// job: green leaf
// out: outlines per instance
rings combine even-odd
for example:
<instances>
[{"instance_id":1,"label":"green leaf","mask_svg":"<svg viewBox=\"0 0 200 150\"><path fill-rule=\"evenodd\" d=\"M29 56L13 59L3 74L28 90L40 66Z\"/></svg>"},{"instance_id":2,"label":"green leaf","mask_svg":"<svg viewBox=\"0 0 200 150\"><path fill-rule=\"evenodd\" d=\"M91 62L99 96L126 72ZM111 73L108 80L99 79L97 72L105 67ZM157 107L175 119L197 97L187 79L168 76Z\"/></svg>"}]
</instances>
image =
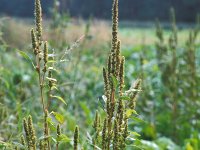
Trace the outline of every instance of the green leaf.
<instances>
[{"instance_id":1,"label":"green leaf","mask_svg":"<svg viewBox=\"0 0 200 150\"><path fill-rule=\"evenodd\" d=\"M130 131L130 134L136 136L142 136L136 132L134 132Z\"/></svg>"},{"instance_id":2,"label":"green leaf","mask_svg":"<svg viewBox=\"0 0 200 150\"><path fill-rule=\"evenodd\" d=\"M6 148L4 147L6 146L0 143L0 149Z\"/></svg>"},{"instance_id":3,"label":"green leaf","mask_svg":"<svg viewBox=\"0 0 200 150\"><path fill-rule=\"evenodd\" d=\"M17 102L17 107L18 121L17 125L18 129L18 132L22 132L23 129L22 128L21 123L23 119L22 105L21 103Z\"/></svg>"},{"instance_id":4,"label":"green leaf","mask_svg":"<svg viewBox=\"0 0 200 150\"><path fill-rule=\"evenodd\" d=\"M87 103L85 102L80 102L80 105L82 109L85 114L83 115L87 116L85 121L86 121L87 124L91 124L92 123L91 114L91 110L89 108Z\"/></svg>"},{"instance_id":5,"label":"green leaf","mask_svg":"<svg viewBox=\"0 0 200 150\"><path fill-rule=\"evenodd\" d=\"M140 118L136 117L132 117L130 118L136 121L136 122L145 123L145 121Z\"/></svg>"},{"instance_id":6,"label":"green leaf","mask_svg":"<svg viewBox=\"0 0 200 150\"><path fill-rule=\"evenodd\" d=\"M35 69L35 66L31 59L25 52L18 50L19 54L28 61L31 62L32 65Z\"/></svg>"},{"instance_id":7,"label":"green leaf","mask_svg":"<svg viewBox=\"0 0 200 150\"><path fill-rule=\"evenodd\" d=\"M118 83L118 81L115 76L111 75L113 76L111 76L112 82L115 88L117 87Z\"/></svg>"},{"instance_id":8,"label":"green leaf","mask_svg":"<svg viewBox=\"0 0 200 150\"><path fill-rule=\"evenodd\" d=\"M187 143L186 148L186 150L194 150L190 143Z\"/></svg>"},{"instance_id":9,"label":"green leaf","mask_svg":"<svg viewBox=\"0 0 200 150\"><path fill-rule=\"evenodd\" d=\"M57 81L58 80L54 78L50 78L46 77L46 79L52 82L56 83Z\"/></svg>"},{"instance_id":10,"label":"green leaf","mask_svg":"<svg viewBox=\"0 0 200 150\"><path fill-rule=\"evenodd\" d=\"M50 126L50 128L52 131L56 131L57 130L56 127L55 123L51 120L53 119L49 117L48 116L47 121Z\"/></svg>"},{"instance_id":11,"label":"green leaf","mask_svg":"<svg viewBox=\"0 0 200 150\"><path fill-rule=\"evenodd\" d=\"M165 150L165 149L176 150L180 150L181 148L177 145L170 139L165 137L161 137L157 139L156 139L155 143L160 147L158 148ZM198 150L197 146L196 148L192 147L195 148L190 150ZM187 148L184 150L189 150L191 149L187 149Z\"/></svg>"},{"instance_id":12,"label":"green leaf","mask_svg":"<svg viewBox=\"0 0 200 150\"><path fill-rule=\"evenodd\" d=\"M68 143L72 140L70 138L63 134L61 134L57 139L57 141L62 142Z\"/></svg>"},{"instance_id":13,"label":"green leaf","mask_svg":"<svg viewBox=\"0 0 200 150\"><path fill-rule=\"evenodd\" d=\"M51 87L51 90L55 90L54 89L58 91L59 91L57 87L55 85Z\"/></svg>"},{"instance_id":14,"label":"green leaf","mask_svg":"<svg viewBox=\"0 0 200 150\"><path fill-rule=\"evenodd\" d=\"M52 141L55 143L57 143L57 140L53 137L51 137Z\"/></svg>"},{"instance_id":15,"label":"green leaf","mask_svg":"<svg viewBox=\"0 0 200 150\"><path fill-rule=\"evenodd\" d=\"M98 98L98 102L100 106L103 110L105 110L107 99L108 98L104 95L103 95Z\"/></svg>"},{"instance_id":16,"label":"green leaf","mask_svg":"<svg viewBox=\"0 0 200 150\"><path fill-rule=\"evenodd\" d=\"M154 142L152 141L141 140L141 142L140 147L146 150L160 150L159 146ZM170 148L170 150L171 150L171 149Z\"/></svg>"},{"instance_id":17,"label":"green leaf","mask_svg":"<svg viewBox=\"0 0 200 150\"><path fill-rule=\"evenodd\" d=\"M80 102L80 105L87 117L88 116L89 116L91 112L89 108L88 109L88 105L84 102Z\"/></svg>"},{"instance_id":18,"label":"green leaf","mask_svg":"<svg viewBox=\"0 0 200 150\"><path fill-rule=\"evenodd\" d=\"M123 100L130 100L132 99L128 96L121 96L120 99Z\"/></svg>"},{"instance_id":19,"label":"green leaf","mask_svg":"<svg viewBox=\"0 0 200 150\"><path fill-rule=\"evenodd\" d=\"M56 61L54 60L48 60L47 64L48 63L56 63Z\"/></svg>"},{"instance_id":20,"label":"green leaf","mask_svg":"<svg viewBox=\"0 0 200 150\"><path fill-rule=\"evenodd\" d=\"M133 114L134 114L138 115L136 111L133 109L127 109L126 114L126 115L128 118Z\"/></svg>"},{"instance_id":21,"label":"green leaf","mask_svg":"<svg viewBox=\"0 0 200 150\"><path fill-rule=\"evenodd\" d=\"M64 122L64 118L63 115L60 114L56 112L52 112L52 113L55 117L56 120L61 124L65 123Z\"/></svg>"},{"instance_id":22,"label":"green leaf","mask_svg":"<svg viewBox=\"0 0 200 150\"><path fill-rule=\"evenodd\" d=\"M0 142L0 148L5 148L9 146L11 144L1 141Z\"/></svg>"},{"instance_id":23,"label":"green leaf","mask_svg":"<svg viewBox=\"0 0 200 150\"><path fill-rule=\"evenodd\" d=\"M5 85L8 90L10 87L9 82L3 78L0 77L0 79Z\"/></svg>"},{"instance_id":24,"label":"green leaf","mask_svg":"<svg viewBox=\"0 0 200 150\"><path fill-rule=\"evenodd\" d=\"M139 150L145 150L136 145L132 144L133 145L127 145L127 147L134 147L134 149Z\"/></svg>"},{"instance_id":25,"label":"green leaf","mask_svg":"<svg viewBox=\"0 0 200 150\"><path fill-rule=\"evenodd\" d=\"M52 98L55 98L59 100L65 104L66 106L67 104L63 98L59 96L53 96L51 95Z\"/></svg>"}]
</instances>

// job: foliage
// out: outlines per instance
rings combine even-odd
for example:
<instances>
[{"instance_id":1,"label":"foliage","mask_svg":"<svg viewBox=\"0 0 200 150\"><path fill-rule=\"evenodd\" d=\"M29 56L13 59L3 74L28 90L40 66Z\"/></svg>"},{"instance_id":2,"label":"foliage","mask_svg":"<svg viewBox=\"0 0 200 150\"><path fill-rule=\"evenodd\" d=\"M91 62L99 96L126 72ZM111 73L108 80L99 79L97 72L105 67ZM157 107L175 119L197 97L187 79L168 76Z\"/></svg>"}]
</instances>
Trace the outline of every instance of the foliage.
<instances>
[{"instance_id":1,"label":"foliage","mask_svg":"<svg viewBox=\"0 0 200 150\"><path fill-rule=\"evenodd\" d=\"M27 119L23 118L23 127L24 133L20 135L21 139L20 143L14 142L2 142L1 146L6 148L25 149L33 150L40 149L40 150L53 148L60 149L60 142L68 143L68 148L71 140L61 132L61 126L64 122L64 116L57 112L51 111L53 110L52 105L54 99L57 99L67 105L64 99L60 96L54 96L58 89L57 84L57 80L54 76L57 71L55 64L56 63L54 50L51 55L49 52L48 42L43 40L42 10L40 0L35 0L35 29L31 28L31 35L33 58L29 57L29 55L22 51L18 50L19 54L27 61L31 64L38 79L38 85L40 101L39 105L42 109L43 115L43 120L39 123L43 126L36 125L36 131L34 126L32 117L30 114ZM103 69L106 103L106 117L102 126L98 112L97 112L93 126L95 130L95 135L92 140L92 144L94 149L98 148L95 144L99 144L100 127L102 136L101 142L102 144L101 149L107 149L125 149L126 145L126 141L129 135L128 128L128 120L133 114L137 114L135 108L136 98L140 88L141 81L139 80L132 86L130 90L123 93L124 83L124 70L125 58L120 55L120 42L118 39L118 0L113 0L113 9L112 48L108 58L108 63L107 70ZM74 132L73 146L74 150L79 150L79 129L76 125ZM19 75L14 76L14 83L19 84L23 78ZM89 31L89 22L85 32L87 37ZM43 133L39 138L37 132L41 132L43 129ZM61 57L60 61L61 63L66 52ZM83 109L87 111L86 106L82 105ZM130 100L125 103L122 100L128 100ZM52 116L55 118L56 122L53 120ZM118 96L114 95L119 92ZM133 135L137 134L135 131Z\"/></svg>"},{"instance_id":2,"label":"foliage","mask_svg":"<svg viewBox=\"0 0 200 150\"><path fill-rule=\"evenodd\" d=\"M47 107L49 97L48 93L51 89L50 105L48 113L45 109L43 116L42 106L39 100L40 94L40 87L38 83L38 73L34 69L38 61L35 61L35 56L27 38L15 38L21 35L26 37L26 33L23 29L30 28L30 24L26 23L23 28L18 28L16 23L10 27L3 17L0 43L0 149L15 147L23 148L29 146L34 143L34 137L29 143L23 144L24 142L18 139L28 139L23 129L22 122L32 122L33 126L30 126L27 133L35 133L37 146L41 143L44 147L49 140L52 149L64 149L67 147L73 149L79 141L78 148L89 149L100 149L102 145L102 134L104 119L109 119L106 103L109 96L103 91L104 85L103 78L101 74L104 63L108 59L107 54L113 57L116 53L112 51L108 51L110 47L110 40L106 39L105 41L97 38L100 32L94 32L94 28L98 28L100 22L90 21L84 26L80 26L78 32L83 31L79 35L85 34L84 38L76 38L72 37L72 42L76 39L75 43L70 44L60 32L56 34L50 23L46 22L41 43L40 50L41 58L40 64L41 76L45 67L46 56L49 56L46 65L46 69L44 87L44 97L45 107ZM120 79L118 75L110 75L108 85L115 88L115 112L116 112L121 98L124 105L130 102L132 96L139 91L142 91L138 97L136 110L130 109L124 110L123 115L129 117L128 126L128 137L126 140L126 149L147 149L198 150L200 146L199 131L199 87L200 77L199 62L200 56L199 49L198 24L190 29L180 29L175 20L175 16L172 12L171 28L167 30L162 28L163 26L157 19L156 28L156 37L152 29L134 29L122 27L119 28L119 36L122 42L120 56L126 57L126 62L124 66L124 78ZM119 127L117 113L114 113L115 118L110 122L112 122L110 138L110 143L121 140L115 135L123 133ZM134 88L129 89L130 83L140 81L135 77L139 77L143 80L141 89L137 90ZM122 97L118 93L121 79L124 79ZM17 44L22 45L21 49L14 48L10 41L15 40ZM13 32L20 32L16 35L8 36L8 31ZM60 31L64 31L65 27L58 23ZM110 144L111 149L118 146L114 144ZM80 124L80 129L76 128L74 124ZM71 27L67 25L67 32L70 32ZM126 41L135 39L131 44ZM107 33L107 26L102 30ZM108 73L108 66L103 70ZM73 27L76 25L69 20ZM44 130L45 128L49 129L49 133ZM140 35L145 32L147 35ZM44 41L48 39L48 44ZM53 34L47 34L48 31ZM136 87L133 83L132 87ZM50 89L50 85L54 86ZM48 55L43 53L47 53L48 48ZM52 74L47 72L52 71Z\"/></svg>"},{"instance_id":3,"label":"foliage","mask_svg":"<svg viewBox=\"0 0 200 150\"><path fill-rule=\"evenodd\" d=\"M130 137L128 129L128 122L132 115L136 114L135 107L136 99L140 89L141 81L139 78L128 91L124 91L124 78L125 74L124 72L125 58L121 54L121 43L118 37L118 0L113 0L113 7L112 11L113 13L112 36L112 40L111 49L108 58L107 63L107 67L103 68L104 88L104 95L102 96L104 101L104 108L107 117L103 119L103 123L101 125L101 119L97 110L93 126L94 130L94 133L91 144L93 145L93 149L97 149L108 150L112 149L115 150L121 150L126 149L126 142L128 137Z\"/></svg>"}]
</instances>

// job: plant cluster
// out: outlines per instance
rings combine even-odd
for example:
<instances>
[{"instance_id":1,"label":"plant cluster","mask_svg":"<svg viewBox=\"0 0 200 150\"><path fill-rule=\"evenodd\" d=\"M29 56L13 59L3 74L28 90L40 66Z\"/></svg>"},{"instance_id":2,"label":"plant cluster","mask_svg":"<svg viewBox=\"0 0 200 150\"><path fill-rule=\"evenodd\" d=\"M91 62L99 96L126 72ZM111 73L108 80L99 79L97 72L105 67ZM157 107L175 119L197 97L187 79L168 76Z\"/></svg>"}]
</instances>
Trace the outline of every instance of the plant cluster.
<instances>
[{"instance_id":1,"label":"plant cluster","mask_svg":"<svg viewBox=\"0 0 200 150\"><path fill-rule=\"evenodd\" d=\"M107 63L107 67L103 68L104 88L104 96L103 94L105 105L105 109L106 115L101 124L101 118L96 111L96 115L93 127L94 127L95 133L93 140L94 149L98 149L96 148L99 147L103 150L107 150L111 149L116 150L121 150L126 148L126 140L129 135L128 126L128 121L132 113L134 113L135 106L136 100L137 95L140 89L141 80L139 78L130 89L128 92L124 90L125 85L124 84L124 70L125 58L121 54L120 50L121 44L118 38L118 0L114 0L113 5L113 10L112 8L113 13L112 36L112 44Z\"/></svg>"},{"instance_id":2,"label":"plant cluster","mask_svg":"<svg viewBox=\"0 0 200 150\"><path fill-rule=\"evenodd\" d=\"M63 31L67 31L61 22L63 17L54 17L61 14L58 9L57 0L55 0L54 15L53 22L45 22L45 28L49 30L50 35L46 34L42 29L42 12L39 0L36 0L35 12L36 16L36 23L35 28L31 30L31 35L32 43L31 47L32 51L26 52L17 50L12 48L13 44L5 38L17 39L16 43L21 42L28 42L15 37L20 33L24 35L26 28L31 28L27 24L19 25L25 26L23 31L13 22L9 25L0 20L3 23L0 41L0 149L93 149L98 150L102 149L106 150L111 149L141 149L154 150L159 149L182 150L199 149L200 145L199 130L200 126L199 117L199 88L200 78L199 61L200 57L198 40L199 26L199 22L197 19L197 25L188 32L188 29L181 29L176 22L174 10L171 8L171 23L169 28L165 29L163 25L156 21L156 44L146 45L146 43L152 42L152 38L154 33L152 29L141 29L119 28L121 34L126 36L131 40L129 31L134 31L134 35L137 35L137 31L148 31L147 38L144 36L141 43L130 47L126 45L122 35L120 35L123 47L119 39L118 26L118 0L113 0L113 15L111 49L109 44L98 39L96 32L100 28L95 25L99 22L89 20L85 28L85 32L81 32L83 25L70 24L68 34L74 33L71 27L75 30L79 27L81 29L76 31L76 35L72 35L69 40L65 40ZM80 36L82 33L86 34L70 46L69 42ZM136 107L136 98L141 89L143 90L139 99ZM107 31L104 25L100 31ZM90 50L88 43L94 45ZM129 85L133 79L136 80L132 85ZM81 125L80 131L75 124ZM79 45L78 51L73 49ZM142 79L134 79L138 75ZM98 36L105 36L105 34L98 34ZM63 62L68 62L67 67ZM103 62L107 60L105 67ZM142 140L137 139L141 135ZM49 42L45 41L47 36ZM101 75L102 69L103 67L103 76ZM64 99L68 100L67 105ZM100 92L102 96L98 98ZM98 109L100 105L103 109ZM94 110L98 110L95 115ZM17 29L18 34L14 33ZM34 68L30 67L31 63ZM13 35L9 36L9 32ZM139 118L137 112L140 114ZM95 40L100 42L96 43Z\"/></svg>"},{"instance_id":3,"label":"plant cluster","mask_svg":"<svg viewBox=\"0 0 200 150\"><path fill-rule=\"evenodd\" d=\"M32 47L34 55L35 55L35 63L33 63L34 68L36 71L38 75L39 86L40 92L41 103L44 117L43 122L43 134L42 138L37 138L35 129L33 125L32 117L30 116L29 115L28 119L24 118L23 123L23 127L25 132L25 136L21 135L21 149L25 149L34 150L38 149L43 150L49 150L53 148L59 149L59 145L60 141L67 140L67 136L61 133L61 129L60 124L57 125L56 132L56 138L54 138L55 146L50 142L53 138L50 133L50 129L49 125L51 121L49 116L52 115L47 111L51 109L51 104L52 98L56 98L60 100L64 103L66 104L64 100L60 97L56 96L53 96L53 89L57 89L56 84L57 80L53 77L53 71L55 70L54 65L54 54L49 58L50 53L49 55L48 44L46 40L45 43L42 39L42 10L40 0L35 0L35 24L36 28L31 30ZM79 133L79 129L80 128L76 127L74 133L74 150L78 150ZM55 115L55 116L58 121L62 118L59 114L55 112L50 112ZM48 89L47 94L43 92L46 86ZM28 57L25 53L21 52L21 53L24 57ZM15 149L19 149L17 145ZM46 94L47 96L44 95Z\"/></svg>"},{"instance_id":4,"label":"plant cluster","mask_svg":"<svg viewBox=\"0 0 200 150\"><path fill-rule=\"evenodd\" d=\"M137 123L136 125L141 130L140 134L142 135L142 148L151 149L161 148L165 149L171 147L170 149L188 149L192 148L198 150L200 145L199 131L199 119L197 119L199 115L199 89L198 85L200 80L199 75L199 46L199 40L198 36L199 30L199 17L197 17L197 22L195 26L190 26L192 29L186 31L180 28L181 24L177 25L175 17L175 10L171 9L170 11L171 21L170 27L166 29L164 28L165 26L160 24L158 20L156 20L156 36L157 40L155 45L146 45L144 40L142 45L135 47L133 51L128 49L123 53L127 56L127 61L134 64L134 69L135 74L132 70L128 77L130 79L134 76L139 74L144 81L142 87L143 91L137 104L138 113L145 118L146 123ZM183 31L185 32L186 40L183 40ZM130 53L133 53L131 57ZM130 70L132 68L128 66Z\"/></svg>"},{"instance_id":5,"label":"plant cluster","mask_svg":"<svg viewBox=\"0 0 200 150\"><path fill-rule=\"evenodd\" d=\"M109 52L107 67L103 68L104 88L104 95L105 109L106 116L101 123L101 117L97 111L93 125L94 131L94 135L92 141L93 149L97 149L108 150L110 149L117 150L125 149L127 139L130 135L128 127L128 121L132 114L137 114L135 110L136 100L138 94L140 90L141 79L139 79L133 84L129 91L124 90L125 85L124 82L124 72L125 58L121 54L120 50L121 44L118 38L118 0L113 0L113 10L112 41L112 45L110 53ZM56 84L57 80L53 77L53 73L55 69L54 64L55 62L54 57L54 53L49 55L48 41L43 41L42 30L42 10L40 0L35 0L35 29L31 30L32 47L36 62L32 63L36 71L38 76L40 95L42 108L44 117L43 118L43 137L38 138L34 127L33 122L31 115L26 119L25 117L23 120L23 126L25 134L21 136L21 142L20 146L16 146L15 149L25 149L34 150L38 149L42 150L59 149L60 142L68 140L71 141L65 135L61 133L61 126L59 123L56 128L56 138L51 134L51 130L50 126L52 122L50 115L53 114L58 121L61 122L62 118L58 113L54 112L49 113L49 110L51 110L51 104L52 98L56 98L60 100L66 104L62 98L57 96L52 96L55 92L52 90L57 89ZM79 150L79 129L80 128L76 127L74 133L73 146L74 150ZM24 52L20 52L22 56L31 59ZM45 94L45 89L47 91ZM132 132L135 134L137 132Z\"/></svg>"},{"instance_id":6,"label":"plant cluster","mask_svg":"<svg viewBox=\"0 0 200 150\"><path fill-rule=\"evenodd\" d=\"M165 41L163 30L158 21L157 20L156 27L156 35L158 39L156 43L157 60L159 68L161 72L161 81L163 85L165 92L162 93L161 98L163 99L164 103L163 107L168 108L164 111L170 112L170 117L169 115L170 120L168 120L169 124L168 125L169 129L162 132L168 132L169 136L176 142L179 143L186 137L191 137L195 134L196 130L199 126L198 117L197 119L198 113L197 111L199 106L198 101L198 87L197 85L199 81L199 77L197 73L197 58L196 60L197 54L197 43L196 43L199 30L199 17L197 17L197 24L195 28L189 32L189 36L188 39L183 47L180 47L178 33L178 28L176 24L175 13L173 7L170 12L171 14L171 33L169 37L168 42ZM186 126L181 126L187 122L189 123ZM187 126L191 124L193 128ZM184 116L185 113L188 116Z\"/></svg>"}]
</instances>

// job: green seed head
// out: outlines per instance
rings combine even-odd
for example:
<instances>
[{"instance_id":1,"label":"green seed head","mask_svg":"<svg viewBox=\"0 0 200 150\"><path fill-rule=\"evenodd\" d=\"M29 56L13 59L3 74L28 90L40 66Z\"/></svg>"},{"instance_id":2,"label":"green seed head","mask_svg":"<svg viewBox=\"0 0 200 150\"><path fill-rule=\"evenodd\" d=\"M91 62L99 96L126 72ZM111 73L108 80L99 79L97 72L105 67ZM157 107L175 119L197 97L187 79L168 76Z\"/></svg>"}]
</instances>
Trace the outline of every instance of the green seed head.
<instances>
[{"instance_id":1,"label":"green seed head","mask_svg":"<svg viewBox=\"0 0 200 150\"><path fill-rule=\"evenodd\" d=\"M74 150L78 150L79 136L79 129L77 125L74 132Z\"/></svg>"},{"instance_id":2,"label":"green seed head","mask_svg":"<svg viewBox=\"0 0 200 150\"><path fill-rule=\"evenodd\" d=\"M121 127L123 122L124 112L124 105L122 100L120 99L118 103L117 114L117 120L119 125L119 129L121 132Z\"/></svg>"},{"instance_id":3,"label":"green seed head","mask_svg":"<svg viewBox=\"0 0 200 150\"><path fill-rule=\"evenodd\" d=\"M135 109L137 94L138 96L139 92L141 89L142 80L141 79L137 79L132 86L130 90L134 90L129 94L131 99L129 105L130 109Z\"/></svg>"},{"instance_id":4,"label":"green seed head","mask_svg":"<svg viewBox=\"0 0 200 150\"><path fill-rule=\"evenodd\" d=\"M118 0L113 0L112 17L113 15L112 20L113 24L112 25L112 52L115 52L117 46L118 38Z\"/></svg>"},{"instance_id":5,"label":"green seed head","mask_svg":"<svg viewBox=\"0 0 200 150\"><path fill-rule=\"evenodd\" d=\"M109 83L108 74L105 68L103 68L103 72L104 86L104 92L106 97L108 98L109 96Z\"/></svg>"},{"instance_id":6,"label":"green seed head","mask_svg":"<svg viewBox=\"0 0 200 150\"><path fill-rule=\"evenodd\" d=\"M122 57L121 60L119 74L119 92L120 96L122 96L124 85L124 71L125 57Z\"/></svg>"},{"instance_id":7,"label":"green seed head","mask_svg":"<svg viewBox=\"0 0 200 150\"><path fill-rule=\"evenodd\" d=\"M52 78L52 71L50 69L48 72L48 78ZM48 83L50 90L53 86L53 83L50 79L49 81L49 85Z\"/></svg>"},{"instance_id":8,"label":"green seed head","mask_svg":"<svg viewBox=\"0 0 200 150\"><path fill-rule=\"evenodd\" d=\"M109 54L107 67L108 71L108 78L109 78L112 72L111 73L112 69L112 61L111 54L110 56Z\"/></svg>"},{"instance_id":9,"label":"green seed head","mask_svg":"<svg viewBox=\"0 0 200 150\"><path fill-rule=\"evenodd\" d=\"M30 115L28 118L28 128L30 137L29 141L31 141L29 143L30 147L34 150L36 150L36 137L35 132L32 121L32 117Z\"/></svg>"},{"instance_id":10,"label":"green seed head","mask_svg":"<svg viewBox=\"0 0 200 150\"><path fill-rule=\"evenodd\" d=\"M119 76L120 62L121 64L120 59L121 56L120 55L121 44L120 40L118 40L116 54L116 65L115 63L116 67L115 66L116 69L115 74L117 78Z\"/></svg>"},{"instance_id":11,"label":"green seed head","mask_svg":"<svg viewBox=\"0 0 200 150\"><path fill-rule=\"evenodd\" d=\"M96 132L98 130L99 124L98 125L99 121L99 116L98 111L96 111L95 118L93 125L93 127L95 130Z\"/></svg>"},{"instance_id":12,"label":"green seed head","mask_svg":"<svg viewBox=\"0 0 200 150\"><path fill-rule=\"evenodd\" d=\"M116 119L115 118L114 125L114 134L113 145L113 149L115 150L119 150L119 134L118 123Z\"/></svg>"},{"instance_id":13,"label":"green seed head","mask_svg":"<svg viewBox=\"0 0 200 150\"><path fill-rule=\"evenodd\" d=\"M60 124L58 124L57 127L57 136L59 137L61 135L61 131Z\"/></svg>"},{"instance_id":14,"label":"green seed head","mask_svg":"<svg viewBox=\"0 0 200 150\"><path fill-rule=\"evenodd\" d=\"M37 55L38 54L38 50L37 41L34 29L31 29L31 34L32 46L34 54Z\"/></svg>"},{"instance_id":15,"label":"green seed head","mask_svg":"<svg viewBox=\"0 0 200 150\"><path fill-rule=\"evenodd\" d=\"M46 40L44 44L43 56L44 56L43 58L45 65L48 61L48 45Z\"/></svg>"},{"instance_id":16,"label":"green seed head","mask_svg":"<svg viewBox=\"0 0 200 150\"><path fill-rule=\"evenodd\" d=\"M158 39L162 42L164 42L163 31L161 27L160 23L158 19L156 19L156 35Z\"/></svg>"},{"instance_id":17,"label":"green seed head","mask_svg":"<svg viewBox=\"0 0 200 150\"><path fill-rule=\"evenodd\" d=\"M23 135L21 135L21 143L24 147L26 144L25 139Z\"/></svg>"},{"instance_id":18,"label":"green seed head","mask_svg":"<svg viewBox=\"0 0 200 150\"><path fill-rule=\"evenodd\" d=\"M27 142L29 142L30 137L30 133L29 132L27 120L24 118L23 121L23 125L26 137Z\"/></svg>"},{"instance_id":19,"label":"green seed head","mask_svg":"<svg viewBox=\"0 0 200 150\"><path fill-rule=\"evenodd\" d=\"M106 141L107 131L106 133L107 129L107 118L105 118L104 121L102 132L102 149L105 149L106 147L107 139Z\"/></svg>"},{"instance_id":20,"label":"green seed head","mask_svg":"<svg viewBox=\"0 0 200 150\"><path fill-rule=\"evenodd\" d=\"M35 0L35 19L36 29L36 33L37 39L39 43L40 46L41 44L42 30L42 11L41 4L40 0Z\"/></svg>"}]
</instances>

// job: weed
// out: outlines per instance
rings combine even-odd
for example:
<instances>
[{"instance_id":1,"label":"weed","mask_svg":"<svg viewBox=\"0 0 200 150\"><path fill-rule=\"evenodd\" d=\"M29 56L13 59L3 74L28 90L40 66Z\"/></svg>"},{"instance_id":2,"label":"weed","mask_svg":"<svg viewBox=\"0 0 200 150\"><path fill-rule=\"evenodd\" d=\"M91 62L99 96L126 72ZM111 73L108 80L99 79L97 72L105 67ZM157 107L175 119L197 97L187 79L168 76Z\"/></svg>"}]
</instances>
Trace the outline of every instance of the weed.
<instances>
[{"instance_id":1,"label":"weed","mask_svg":"<svg viewBox=\"0 0 200 150\"><path fill-rule=\"evenodd\" d=\"M112 36L112 44L110 52L108 58L107 67L103 68L104 88L104 99L106 106L105 110L106 112L106 118L103 119L103 124L101 125L100 117L97 111L93 126L95 131L93 142L93 148L97 150L97 146L103 150L111 150L109 149L117 150L126 148L126 140L129 135L128 128L128 120L131 116L134 111L136 97L140 89L141 80L139 80L132 86L130 90L125 92L124 89L125 85L124 84L124 70L125 58L121 55L120 48L121 44L118 38L118 0L113 0L113 7L112 12L113 12ZM130 101L125 101L126 97ZM101 132L103 136L99 136Z\"/></svg>"}]
</instances>

